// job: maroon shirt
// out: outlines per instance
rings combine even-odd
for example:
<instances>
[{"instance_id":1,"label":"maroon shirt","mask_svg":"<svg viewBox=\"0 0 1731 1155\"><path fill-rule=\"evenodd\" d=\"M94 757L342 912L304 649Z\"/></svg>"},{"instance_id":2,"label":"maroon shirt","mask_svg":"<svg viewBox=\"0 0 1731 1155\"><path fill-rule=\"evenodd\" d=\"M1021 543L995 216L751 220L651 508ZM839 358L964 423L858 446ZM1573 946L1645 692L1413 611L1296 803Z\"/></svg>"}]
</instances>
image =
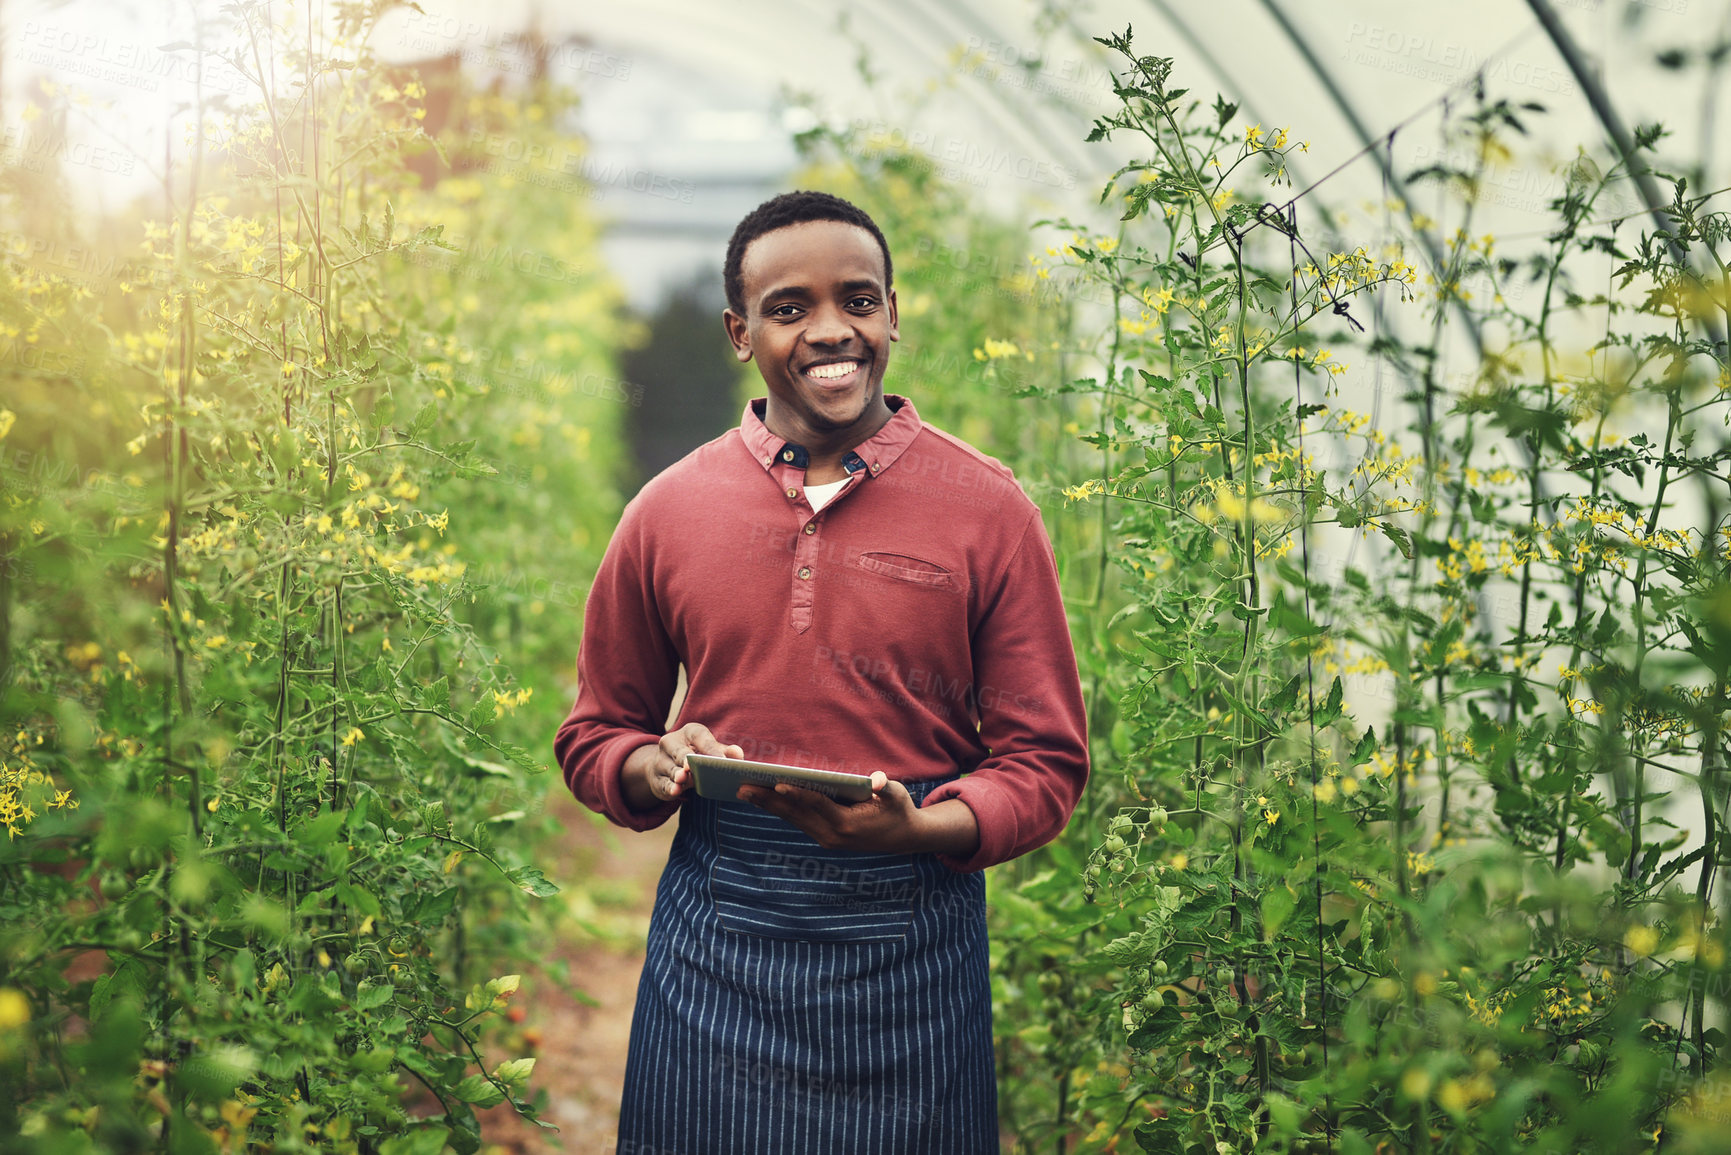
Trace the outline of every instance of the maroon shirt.
<instances>
[{"instance_id":1,"label":"maroon shirt","mask_svg":"<svg viewBox=\"0 0 1731 1155\"><path fill-rule=\"evenodd\" d=\"M803 495L807 451L777 437L762 424L763 398L747 404L740 427L705 444L651 480L625 508L588 598L578 660L579 693L553 744L567 783L580 801L622 826L646 830L664 822L684 799L639 814L629 811L619 778L628 754L661 738L683 661L689 686L674 727L696 720L751 759L915 780L965 775L932 791L924 805L955 797L970 807L980 828L980 846L972 857L938 856L951 869L970 872L1016 857L1056 837L1073 810L1089 771L1084 706L1051 546L1036 507L1003 464L921 421L911 401L886 394L891 420L847 456L848 482L816 515Z\"/></svg>"}]
</instances>

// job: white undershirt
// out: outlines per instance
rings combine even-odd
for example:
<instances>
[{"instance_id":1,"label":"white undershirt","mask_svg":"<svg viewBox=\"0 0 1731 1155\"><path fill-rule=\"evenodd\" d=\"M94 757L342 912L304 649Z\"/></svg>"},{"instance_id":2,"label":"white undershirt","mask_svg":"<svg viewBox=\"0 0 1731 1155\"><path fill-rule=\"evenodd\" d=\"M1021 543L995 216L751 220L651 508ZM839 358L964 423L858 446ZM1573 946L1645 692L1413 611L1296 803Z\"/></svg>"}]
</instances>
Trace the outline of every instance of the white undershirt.
<instances>
[{"instance_id":1,"label":"white undershirt","mask_svg":"<svg viewBox=\"0 0 1731 1155\"><path fill-rule=\"evenodd\" d=\"M812 505L814 512L821 510L839 491L851 479L851 475L835 482L819 484L808 484L803 488L808 502Z\"/></svg>"}]
</instances>

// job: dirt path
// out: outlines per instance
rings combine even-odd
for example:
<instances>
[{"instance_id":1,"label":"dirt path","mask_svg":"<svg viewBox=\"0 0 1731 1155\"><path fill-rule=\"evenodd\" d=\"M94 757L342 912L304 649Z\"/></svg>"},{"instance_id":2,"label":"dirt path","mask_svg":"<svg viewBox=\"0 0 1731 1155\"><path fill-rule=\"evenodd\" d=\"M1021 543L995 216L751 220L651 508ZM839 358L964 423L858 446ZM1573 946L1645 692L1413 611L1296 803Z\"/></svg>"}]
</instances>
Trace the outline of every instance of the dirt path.
<instances>
[{"instance_id":1,"label":"dirt path","mask_svg":"<svg viewBox=\"0 0 1731 1155\"><path fill-rule=\"evenodd\" d=\"M613 1155L632 1010L643 961L643 943L656 886L677 822L640 834L609 826L579 805L561 786L549 796L549 809L570 833L546 873L559 885L579 927L570 940L550 944L550 953L570 965L570 985L532 969L525 972L520 1000L523 1053L538 1056L530 1087L549 1094L543 1118L560 1129L556 1134L524 1122L507 1104L481 1113L484 1155L540 1155L553 1152ZM594 1004L585 1003L571 987L579 988Z\"/></svg>"}]
</instances>

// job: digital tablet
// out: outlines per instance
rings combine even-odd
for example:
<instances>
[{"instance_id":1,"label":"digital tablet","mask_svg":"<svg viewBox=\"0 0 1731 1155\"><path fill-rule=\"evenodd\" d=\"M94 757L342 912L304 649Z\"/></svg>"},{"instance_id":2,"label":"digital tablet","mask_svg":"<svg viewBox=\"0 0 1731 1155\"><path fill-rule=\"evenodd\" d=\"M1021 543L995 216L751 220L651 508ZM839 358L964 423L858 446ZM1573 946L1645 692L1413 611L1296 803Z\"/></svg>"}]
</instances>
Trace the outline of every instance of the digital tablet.
<instances>
[{"instance_id":1,"label":"digital tablet","mask_svg":"<svg viewBox=\"0 0 1731 1155\"><path fill-rule=\"evenodd\" d=\"M812 790L840 801L861 802L872 797L871 776L692 753L687 755L685 765L692 772L699 796L715 800L735 801L740 784L747 784L771 787L782 782Z\"/></svg>"}]
</instances>

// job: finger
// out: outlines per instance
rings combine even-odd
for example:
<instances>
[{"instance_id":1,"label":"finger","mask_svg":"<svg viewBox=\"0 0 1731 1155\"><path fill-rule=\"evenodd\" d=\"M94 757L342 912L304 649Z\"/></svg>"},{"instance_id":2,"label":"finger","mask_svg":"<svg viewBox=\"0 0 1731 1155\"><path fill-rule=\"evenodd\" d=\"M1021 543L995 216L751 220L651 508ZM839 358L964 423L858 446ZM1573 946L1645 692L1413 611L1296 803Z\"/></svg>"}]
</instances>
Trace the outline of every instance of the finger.
<instances>
[{"instance_id":1,"label":"finger","mask_svg":"<svg viewBox=\"0 0 1731 1155\"><path fill-rule=\"evenodd\" d=\"M797 825L800 811L774 790L765 786L743 785L738 789L736 796L739 801L746 802L757 807L765 812Z\"/></svg>"},{"instance_id":2,"label":"finger","mask_svg":"<svg viewBox=\"0 0 1731 1155\"><path fill-rule=\"evenodd\" d=\"M917 809L908 790L904 784L899 781L890 780L882 791L878 793L877 797L894 810L908 810Z\"/></svg>"},{"instance_id":3,"label":"finger","mask_svg":"<svg viewBox=\"0 0 1731 1155\"><path fill-rule=\"evenodd\" d=\"M804 813L819 821L833 824L842 813L843 809L836 801L821 793L786 783L778 783L774 788L774 793L786 803L790 810Z\"/></svg>"},{"instance_id":4,"label":"finger","mask_svg":"<svg viewBox=\"0 0 1731 1155\"><path fill-rule=\"evenodd\" d=\"M663 736L658 745L663 756L675 767L683 768L685 756L691 751L690 745L684 738L683 730L671 732Z\"/></svg>"},{"instance_id":5,"label":"finger","mask_svg":"<svg viewBox=\"0 0 1731 1155\"><path fill-rule=\"evenodd\" d=\"M704 724L688 723L683 729L682 733L692 752L721 756L728 756L727 749Z\"/></svg>"},{"instance_id":6,"label":"finger","mask_svg":"<svg viewBox=\"0 0 1731 1155\"><path fill-rule=\"evenodd\" d=\"M883 790L888 784L887 774L882 771L874 771L871 775L871 790L875 794Z\"/></svg>"}]
</instances>

